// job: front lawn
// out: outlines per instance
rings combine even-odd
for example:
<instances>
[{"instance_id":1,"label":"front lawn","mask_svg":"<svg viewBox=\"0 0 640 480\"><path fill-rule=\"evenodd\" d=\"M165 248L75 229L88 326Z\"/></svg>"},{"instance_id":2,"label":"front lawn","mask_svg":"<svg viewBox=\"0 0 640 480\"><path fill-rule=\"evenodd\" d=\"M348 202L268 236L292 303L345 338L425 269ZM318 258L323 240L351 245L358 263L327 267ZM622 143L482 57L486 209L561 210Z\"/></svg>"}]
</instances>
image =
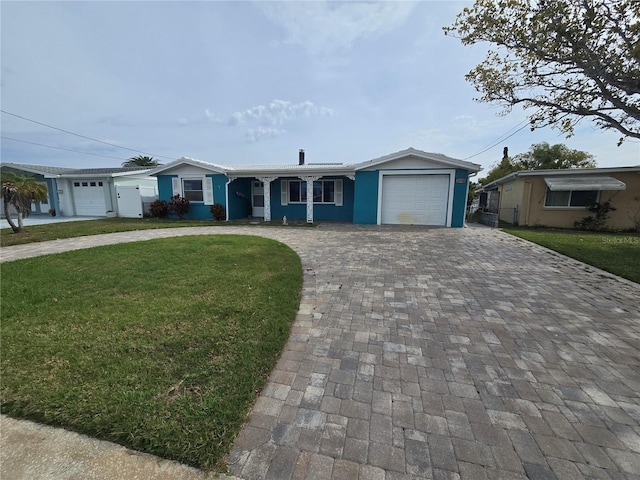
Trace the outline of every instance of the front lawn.
<instances>
[{"instance_id":1,"label":"front lawn","mask_svg":"<svg viewBox=\"0 0 640 480\"><path fill-rule=\"evenodd\" d=\"M163 239L82 250L1 264L2 296L0 400L2 413L62 427L201 468L225 471L223 458L270 373L286 341L299 305L302 271L299 258L289 247L269 239L232 235L212 235Z\"/></svg>"},{"instance_id":2,"label":"front lawn","mask_svg":"<svg viewBox=\"0 0 640 480\"><path fill-rule=\"evenodd\" d=\"M640 234L594 233L590 232L546 229L536 229L520 227L503 227L505 232L538 244L588 264L635 282L640 283Z\"/></svg>"}]
</instances>

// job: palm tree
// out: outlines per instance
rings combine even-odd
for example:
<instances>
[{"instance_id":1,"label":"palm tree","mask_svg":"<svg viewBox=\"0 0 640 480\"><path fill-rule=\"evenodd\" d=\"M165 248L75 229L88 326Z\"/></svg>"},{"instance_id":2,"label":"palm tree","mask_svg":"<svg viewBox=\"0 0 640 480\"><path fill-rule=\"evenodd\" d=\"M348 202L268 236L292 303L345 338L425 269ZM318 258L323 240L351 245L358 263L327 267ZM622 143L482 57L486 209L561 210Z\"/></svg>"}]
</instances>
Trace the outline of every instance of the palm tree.
<instances>
[{"instance_id":1,"label":"palm tree","mask_svg":"<svg viewBox=\"0 0 640 480\"><path fill-rule=\"evenodd\" d=\"M5 216L14 233L20 233L23 229L23 218L30 215L31 211L31 205L33 201L41 201L47 198L48 193L46 185L35 181L34 177L28 177L10 173L3 175L2 182L1 191L4 202L4 210ZM18 225L16 225L11 218L9 206L13 205L17 212L18 216Z\"/></svg>"},{"instance_id":2,"label":"palm tree","mask_svg":"<svg viewBox=\"0 0 640 480\"><path fill-rule=\"evenodd\" d=\"M134 166L153 167L160 165L159 161L153 159L153 157L139 155L130 159L122 163L122 167L130 167Z\"/></svg>"}]
</instances>

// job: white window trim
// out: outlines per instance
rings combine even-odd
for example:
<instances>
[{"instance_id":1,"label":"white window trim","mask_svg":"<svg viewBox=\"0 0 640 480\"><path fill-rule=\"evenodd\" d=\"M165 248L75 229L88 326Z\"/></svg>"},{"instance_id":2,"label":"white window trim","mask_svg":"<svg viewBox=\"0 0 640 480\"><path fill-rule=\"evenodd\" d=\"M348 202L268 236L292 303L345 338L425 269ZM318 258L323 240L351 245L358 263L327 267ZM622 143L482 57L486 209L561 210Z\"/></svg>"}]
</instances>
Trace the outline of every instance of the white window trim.
<instances>
[{"instance_id":1,"label":"white window trim","mask_svg":"<svg viewBox=\"0 0 640 480\"><path fill-rule=\"evenodd\" d=\"M334 202L313 202L314 205L326 205L343 206L343 179L324 178L315 181L324 182L334 182ZM304 205L308 202L306 200L292 201L289 196L289 186L291 182L297 182L301 184L307 183L304 180L294 179L288 180L281 180L281 205L285 206L290 204L293 205Z\"/></svg>"},{"instance_id":2,"label":"white window trim","mask_svg":"<svg viewBox=\"0 0 640 480\"><path fill-rule=\"evenodd\" d=\"M203 175L181 175L177 177L172 177L172 196L179 195L184 197L184 180L198 180L202 181L203 201L190 201L196 204L213 205L214 203L213 181L212 177Z\"/></svg>"},{"instance_id":3,"label":"white window trim","mask_svg":"<svg viewBox=\"0 0 640 480\"><path fill-rule=\"evenodd\" d=\"M550 190L547 188L545 192L543 207L544 209L555 210L583 210L589 206L581 206L561 205L546 205L547 199L547 195ZM571 202L571 193L581 191L579 190L558 190L554 192L564 191L568 191L570 192L568 201ZM597 195L596 202L600 202L601 190L597 190Z\"/></svg>"}]
</instances>

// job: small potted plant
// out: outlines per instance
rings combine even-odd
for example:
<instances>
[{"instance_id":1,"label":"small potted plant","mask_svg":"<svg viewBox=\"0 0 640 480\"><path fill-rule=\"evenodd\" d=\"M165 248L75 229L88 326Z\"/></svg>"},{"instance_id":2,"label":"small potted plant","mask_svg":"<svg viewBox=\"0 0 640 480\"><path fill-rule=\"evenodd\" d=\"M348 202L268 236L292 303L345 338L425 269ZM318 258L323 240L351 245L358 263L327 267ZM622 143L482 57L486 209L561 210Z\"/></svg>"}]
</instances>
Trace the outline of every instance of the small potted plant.
<instances>
[{"instance_id":1,"label":"small potted plant","mask_svg":"<svg viewBox=\"0 0 640 480\"><path fill-rule=\"evenodd\" d=\"M53 217L57 216L56 215L56 211L55 208L50 208L48 211L49 214Z\"/></svg>"}]
</instances>

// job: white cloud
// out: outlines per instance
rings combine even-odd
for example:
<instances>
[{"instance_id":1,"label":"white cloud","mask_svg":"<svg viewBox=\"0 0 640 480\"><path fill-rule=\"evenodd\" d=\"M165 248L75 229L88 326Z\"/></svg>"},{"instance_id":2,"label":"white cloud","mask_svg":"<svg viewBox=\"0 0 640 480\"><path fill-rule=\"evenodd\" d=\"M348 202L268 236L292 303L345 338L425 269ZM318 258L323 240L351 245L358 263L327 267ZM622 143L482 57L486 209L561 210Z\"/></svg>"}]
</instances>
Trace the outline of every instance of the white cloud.
<instances>
[{"instance_id":1,"label":"white cloud","mask_svg":"<svg viewBox=\"0 0 640 480\"><path fill-rule=\"evenodd\" d=\"M326 117L333 116L333 110L329 108L316 106L308 100L300 103L295 104L289 101L276 99L265 105L258 105L245 110L233 113L228 122L231 125L240 125L254 122L263 125L270 126L281 125L287 122L302 118L321 117Z\"/></svg>"},{"instance_id":2,"label":"white cloud","mask_svg":"<svg viewBox=\"0 0 640 480\"><path fill-rule=\"evenodd\" d=\"M284 100L274 99L267 105L259 105L251 107L243 111L234 112L229 118L227 123L231 126L240 126L245 125L249 126L244 137L251 142L256 142L264 138L273 138L282 135L286 131L278 127L295 121L321 117L330 117L334 115L334 111L327 107L317 106L309 100L298 103L294 103Z\"/></svg>"},{"instance_id":3,"label":"white cloud","mask_svg":"<svg viewBox=\"0 0 640 480\"><path fill-rule=\"evenodd\" d=\"M255 143L263 139L268 138L275 138L285 133L285 130L281 129L271 128L259 126L260 127L247 129L245 133L245 139L250 143Z\"/></svg>"},{"instance_id":4,"label":"white cloud","mask_svg":"<svg viewBox=\"0 0 640 480\"><path fill-rule=\"evenodd\" d=\"M288 35L284 43L299 45L312 54L330 54L337 50L351 48L357 40L368 37L377 37L393 30L403 24L415 7L415 2L357 2L298 1L294 2L268 2L256 4L270 21L284 28Z\"/></svg>"}]
</instances>

